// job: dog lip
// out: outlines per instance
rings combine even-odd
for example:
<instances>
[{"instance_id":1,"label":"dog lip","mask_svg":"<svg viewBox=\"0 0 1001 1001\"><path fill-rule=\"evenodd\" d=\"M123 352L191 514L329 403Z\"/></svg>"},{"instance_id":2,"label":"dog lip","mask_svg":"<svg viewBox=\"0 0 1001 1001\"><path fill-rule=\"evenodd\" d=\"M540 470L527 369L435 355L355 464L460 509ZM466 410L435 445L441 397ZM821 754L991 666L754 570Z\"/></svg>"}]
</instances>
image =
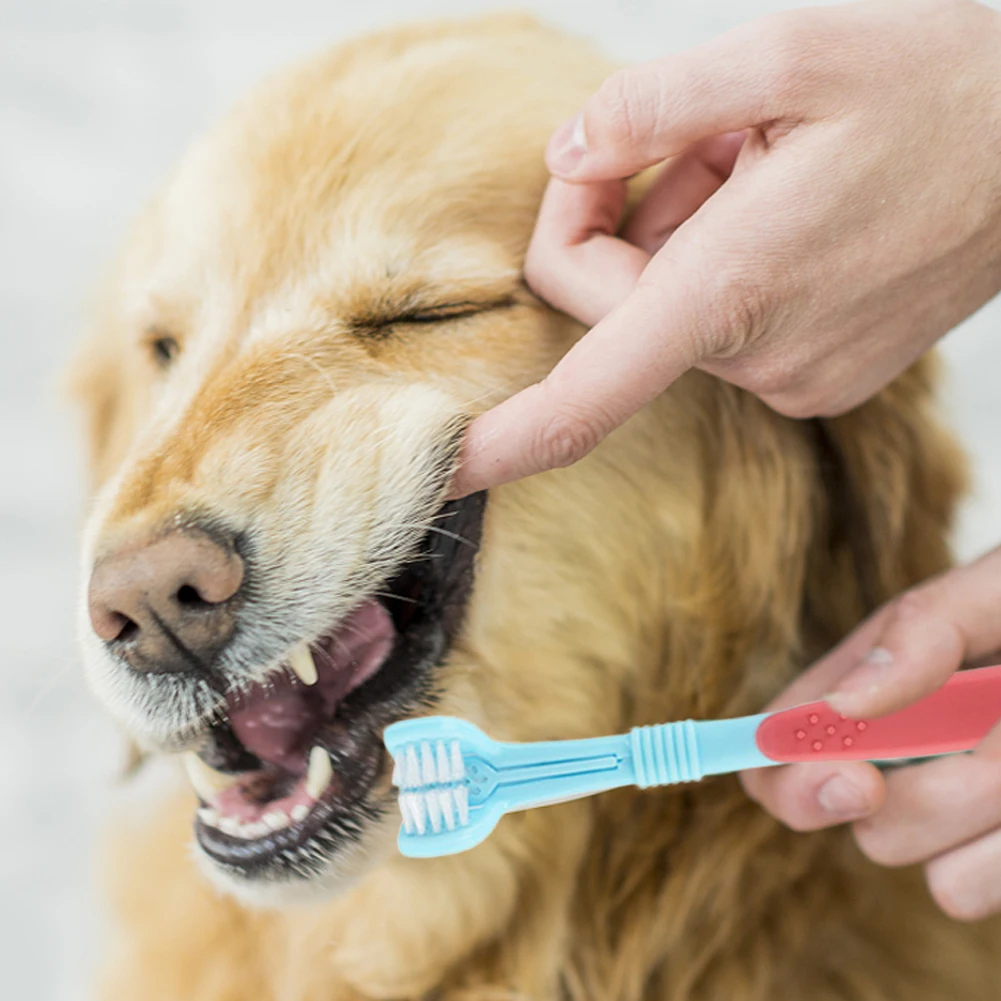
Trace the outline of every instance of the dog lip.
<instances>
[{"instance_id":1,"label":"dog lip","mask_svg":"<svg viewBox=\"0 0 1001 1001\"><path fill-rule=\"evenodd\" d=\"M240 880L306 878L321 873L338 852L361 838L367 822L377 820L391 800L387 761L382 742L383 727L433 703L431 676L450 648L471 591L474 563L482 528L485 493L446 503L427 533L419 557L405 564L400 573L383 587L379 597L356 605L372 628L359 645L373 655L340 691L331 681L330 665L321 663L323 644L314 647L319 677L317 686L305 686L290 669L277 684L289 700L287 731L279 724L272 735L279 743L259 743L241 727L239 699L232 717L217 721L201 754L214 768L250 776L255 771L275 784L272 790L287 816L269 815L269 790L258 801L247 826L220 829L220 817L204 806L195 823L196 840L209 859ZM314 800L303 796L307 758L316 747L329 754L333 773L325 789ZM308 721L300 699L311 700L318 716ZM378 650L378 640L387 636L387 623L392 634L391 650ZM296 724L305 722L302 732L295 733ZM277 829L267 830L269 820Z\"/></svg>"}]
</instances>

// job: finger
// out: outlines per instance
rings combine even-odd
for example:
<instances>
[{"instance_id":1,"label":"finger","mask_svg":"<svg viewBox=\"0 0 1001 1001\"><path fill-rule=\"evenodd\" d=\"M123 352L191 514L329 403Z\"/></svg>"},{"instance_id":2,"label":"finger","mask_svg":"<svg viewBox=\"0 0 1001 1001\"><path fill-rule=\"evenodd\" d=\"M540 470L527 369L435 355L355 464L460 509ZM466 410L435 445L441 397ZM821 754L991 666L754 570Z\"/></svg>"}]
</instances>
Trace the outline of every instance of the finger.
<instances>
[{"instance_id":1,"label":"finger","mask_svg":"<svg viewBox=\"0 0 1001 1001\"><path fill-rule=\"evenodd\" d=\"M926 876L933 897L945 913L957 920L976 921L1001 913L1001 828L967 845L933 860L926 868Z\"/></svg>"},{"instance_id":2,"label":"finger","mask_svg":"<svg viewBox=\"0 0 1001 1001\"><path fill-rule=\"evenodd\" d=\"M855 825L856 839L865 854L879 864L891 866L911 865L950 851L1001 826L1001 764L979 753L946 758L890 772L886 777L886 801L879 813Z\"/></svg>"},{"instance_id":3,"label":"finger","mask_svg":"<svg viewBox=\"0 0 1001 1001\"><path fill-rule=\"evenodd\" d=\"M722 185L729 176L745 139L743 131L710 138L699 143L665 166L644 196L621 234L623 239L641 248L651 255L656 253L677 228L694 214ZM585 185L569 185L578 189Z\"/></svg>"},{"instance_id":4,"label":"finger","mask_svg":"<svg viewBox=\"0 0 1001 1001\"><path fill-rule=\"evenodd\" d=\"M788 122L801 119L811 105L809 85L817 74L803 70L811 64L804 50L827 32L827 18L810 11L764 18L738 28L692 50L623 69L609 77L585 103L580 113L555 132L547 148L547 164L554 175L575 181L623 178L679 153L699 140L780 120Z\"/></svg>"},{"instance_id":5,"label":"finger","mask_svg":"<svg viewBox=\"0 0 1001 1001\"><path fill-rule=\"evenodd\" d=\"M968 658L977 658L1001 646L1001 621L996 612L1001 599L1001 550L996 550L976 562L951 571L902 595L893 603L883 631L861 661L835 687L827 698L833 708L849 717L878 716L904 707L941 686Z\"/></svg>"},{"instance_id":6,"label":"finger","mask_svg":"<svg viewBox=\"0 0 1001 1001\"><path fill-rule=\"evenodd\" d=\"M890 604L880 609L861 624L835 647L801 674L776 698L763 711L771 712L824 699L845 675L853 669L878 640L893 610Z\"/></svg>"},{"instance_id":7,"label":"finger","mask_svg":"<svg viewBox=\"0 0 1001 1001\"><path fill-rule=\"evenodd\" d=\"M748 795L784 824L796 831L817 830L867 817L881 808L885 793L884 782L877 768L865 762L835 763L817 763L758 769L742 773L740 778Z\"/></svg>"},{"instance_id":8,"label":"finger","mask_svg":"<svg viewBox=\"0 0 1001 1001\"><path fill-rule=\"evenodd\" d=\"M628 298L587 334L561 360L546 379L514 395L474 421L465 438L450 496L459 496L546 470L571 465L588 454L601 440L662 391L698 360L698 347L689 334L692 322L683 315L702 299L696 293L675 304L666 289L641 281ZM669 337L664 335L665 318L678 317Z\"/></svg>"},{"instance_id":9,"label":"finger","mask_svg":"<svg viewBox=\"0 0 1001 1001\"><path fill-rule=\"evenodd\" d=\"M594 325L627 297L634 287L649 259L649 255L641 249L615 237L626 198L626 182L611 181L585 185L572 185L554 178L547 187L525 260L525 278L531 289L547 302L589 326Z\"/></svg>"}]
</instances>

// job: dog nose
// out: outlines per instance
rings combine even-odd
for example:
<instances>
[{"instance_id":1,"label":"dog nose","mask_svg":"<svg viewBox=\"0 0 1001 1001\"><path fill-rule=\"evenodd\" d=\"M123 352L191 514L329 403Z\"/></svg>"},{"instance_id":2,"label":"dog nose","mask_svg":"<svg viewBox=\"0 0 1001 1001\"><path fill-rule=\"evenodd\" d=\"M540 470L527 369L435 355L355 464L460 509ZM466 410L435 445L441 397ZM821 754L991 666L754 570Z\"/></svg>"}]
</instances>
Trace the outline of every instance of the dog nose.
<instances>
[{"instance_id":1,"label":"dog nose","mask_svg":"<svg viewBox=\"0 0 1001 1001\"><path fill-rule=\"evenodd\" d=\"M208 667L233 635L236 623L233 599L244 580L244 562L234 548L194 529L185 529L148 541L123 546L100 560L92 572L88 594L89 615L94 630L110 650L139 672L172 673Z\"/></svg>"}]
</instances>

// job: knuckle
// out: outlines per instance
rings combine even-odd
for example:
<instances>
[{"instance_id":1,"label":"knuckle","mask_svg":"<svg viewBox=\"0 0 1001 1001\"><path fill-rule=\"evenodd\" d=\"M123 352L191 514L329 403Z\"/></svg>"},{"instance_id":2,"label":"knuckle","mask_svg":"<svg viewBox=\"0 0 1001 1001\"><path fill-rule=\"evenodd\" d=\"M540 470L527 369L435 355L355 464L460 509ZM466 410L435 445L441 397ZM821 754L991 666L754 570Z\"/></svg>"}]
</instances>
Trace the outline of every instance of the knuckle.
<instances>
[{"instance_id":1,"label":"knuckle","mask_svg":"<svg viewBox=\"0 0 1001 1001\"><path fill-rule=\"evenodd\" d=\"M526 283L531 291L540 298L548 301L553 293L559 289L558 269L553 266L553 248L541 246L539 240L533 239L529 245L526 255L523 269Z\"/></svg>"},{"instance_id":2,"label":"knuckle","mask_svg":"<svg viewBox=\"0 0 1001 1001\"><path fill-rule=\"evenodd\" d=\"M645 144L649 139L659 118L659 85L649 66L642 65L618 71L609 76L599 88L588 111L585 129L589 141L596 140L614 147L632 147Z\"/></svg>"},{"instance_id":3,"label":"knuckle","mask_svg":"<svg viewBox=\"0 0 1001 1001\"><path fill-rule=\"evenodd\" d=\"M885 836L880 826L869 821L858 821L852 828L855 840L861 852L871 861L878 865L889 867L895 867L902 864L892 844Z\"/></svg>"},{"instance_id":4,"label":"knuckle","mask_svg":"<svg viewBox=\"0 0 1001 1001\"><path fill-rule=\"evenodd\" d=\"M930 864L925 869L926 879L930 893L938 906L947 916L958 921L973 922L989 916L990 910L979 896L971 892L957 876L953 866L946 864L944 859Z\"/></svg>"},{"instance_id":5,"label":"knuckle","mask_svg":"<svg viewBox=\"0 0 1001 1001\"><path fill-rule=\"evenodd\" d=\"M750 350L762 342L772 328L775 312L774 287L767 282L756 280L747 276L726 278L724 286L716 292L716 304L722 323L722 329L726 331L726 343L720 346L719 355L725 357Z\"/></svg>"},{"instance_id":6,"label":"knuckle","mask_svg":"<svg viewBox=\"0 0 1001 1001\"><path fill-rule=\"evenodd\" d=\"M771 91L780 100L798 97L817 82L825 64L823 55L832 45L832 20L829 13L822 10L801 10L778 13L772 17L766 54L768 84Z\"/></svg>"},{"instance_id":7,"label":"knuckle","mask_svg":"<svg viewBox=\"0 0 1001 1001\"><path fill-rule=\"evenodd\" d=\"M926 621L941 618L942 613L940 597L941 593L941 582L949 575L945 575L909 589L897 597L893 603L893 613L895 618L899 620L919 618Z\"/></svg>"},{"instance_id":8,"label":"knuckle","mask_svg":"<svg viewBox=\"0 0 1001 1001\"><path fill-rule=\"evenodd\" d=\"M573 413L558 411L550 416L547 422L541 427L535 446L535 450L544 468L560 468L572 465L587 455L595 448L602 438L599 422L592 417L579 412Z\"/></svg>"}]
</instances>

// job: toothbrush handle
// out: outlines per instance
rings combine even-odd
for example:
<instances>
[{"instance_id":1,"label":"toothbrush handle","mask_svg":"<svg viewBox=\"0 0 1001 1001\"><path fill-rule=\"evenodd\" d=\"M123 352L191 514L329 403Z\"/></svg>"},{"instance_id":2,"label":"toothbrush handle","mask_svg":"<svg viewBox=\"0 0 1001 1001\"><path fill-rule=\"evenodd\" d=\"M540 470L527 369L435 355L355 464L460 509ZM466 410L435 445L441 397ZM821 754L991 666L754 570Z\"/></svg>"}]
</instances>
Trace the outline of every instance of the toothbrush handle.
<instances>
[{"instance_id":1,"label":"toothbrush handle","mask_svg":"<svg viewBox=\"0 0 1001 1001\"><path fill-rule=\"evenodd\" d=\"M825 703L818 702L767 715L756 729L756 748L772 763L847 760L888 760L925 757L971 750L1001 721L1001 665L992 667L957 672L943 687L909 707L889 715L870 720L852 720L838 714Z\"/></svg>"}]
</instances>

